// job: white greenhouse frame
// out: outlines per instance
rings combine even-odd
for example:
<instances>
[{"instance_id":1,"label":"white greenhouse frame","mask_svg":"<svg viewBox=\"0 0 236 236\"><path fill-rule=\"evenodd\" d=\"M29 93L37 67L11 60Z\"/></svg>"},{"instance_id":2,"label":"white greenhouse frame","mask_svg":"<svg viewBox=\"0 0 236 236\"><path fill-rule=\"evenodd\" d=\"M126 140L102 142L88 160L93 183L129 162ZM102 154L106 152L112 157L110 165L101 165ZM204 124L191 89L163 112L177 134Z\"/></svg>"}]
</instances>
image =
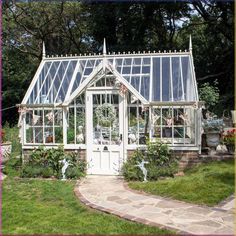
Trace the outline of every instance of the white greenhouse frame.
<instances>
[{"instance_id":1,"label":"white greenhouse frame","mask_svg":"<svg viewBox=\"0 0 236 236\"><path fill-rule=\"evenodd\" d=\"M126 90L122 92L119 106L122 112L119 116L120 131L122 138L122 159L126 160L128 150L133 150L138 147L145 148L145 143L140 142L140 136L147 137L151 140L157 139L169 143L171 149L201 151L201 110L202 104L199 100L193 61L191 37L189 51L179 52L159 52L111 54L107 55L105 41L103 55L87 55L59 57L46 57L45 48L43 43L43 58L27 91L21 104L19 104L20 114L19 124L21 140L23 149L32 149L42 144L48 147L56 147L62 143L65 149L72 150L84 149L88 151L90 142L89 138L93 127L88 122L88 117L92 116L92 108L88 106L91 94L118 93L122 85ZM148 117L144 132L142 114L144 110ZM82 95L83 99L77 104L77 101ZM163 124L169 118L169 125ZM178 121L180 116L183 121ZM133 114L136 108L137 114ZM68 114L73 114L73 118ZM133 99L134 102L128 101ZM60 118L58 115L60 110ZM168 108L168 113L165 113Z\"/></svg>"}]
</instances>

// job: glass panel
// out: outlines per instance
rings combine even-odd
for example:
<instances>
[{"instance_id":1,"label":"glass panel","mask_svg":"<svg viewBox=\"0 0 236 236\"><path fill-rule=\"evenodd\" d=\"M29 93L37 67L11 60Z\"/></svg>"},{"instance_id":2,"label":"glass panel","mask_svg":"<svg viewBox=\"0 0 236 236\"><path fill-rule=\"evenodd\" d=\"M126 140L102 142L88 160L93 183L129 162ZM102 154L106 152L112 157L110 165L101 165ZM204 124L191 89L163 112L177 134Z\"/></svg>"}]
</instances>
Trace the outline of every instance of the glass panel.
<instances>
[{"instance_id":1,"label":"glass panel","mask_svg":"<svg viewBox=\"0 0 236 236\"><path fill-rule=\"evenodd\" d=\"M138 144L138 126L137 111L137 107L128 107L128 144Z\"/></svg>"},{"instance_id":2,"label":"glass panel","mask_svg":"<svg viewBox=\"0 0 236 236\"><path fill-rule=\"evenodd\" d=\"M47 143L53 143L54 141L53 125L54 121L54 112L51 110L44 110L44 142Z\"/></svg>"},{"instance_id":3,"label":"glass panel","mask_svg":"<svg viewBox=\"0 0 236 236\"><path fill-rule=\"evenodd\" d=\"M144 77L141 77L141 95L148 100L149 100L149 96L150 84L150 78L146 76L142 76Z\"/></svg>"},{"instance_id":4,"label":"glass panel","mask_svg":"<svg viewBox=\"0 0 236 236\"><path fill-rule=\"evenodd\" d=\"M192 108L186 108L185 111L186 120L185 122L186 126L185 130L186 128L186 139L185 143L189 143L194 144L195 142L195 118L196 112L195 112L196 110Z\"/></svg>"},{"instance_id":5,"label":"glass panel","mask_svg":"<svg viewBox=\"0 0 236 236\"><path fill-rule=\"evenodd\" d=\"M76 143L80 144L84 144L85 142L85 107L76 107Z\"/></svg>"},{"instance_id":6,"label":"glass panel","mask_svg":"<svg viewBox=\"0 0 236 236\"><path fill-rule=\"evenodd\" d=\"M182 65L183 79L184 89L186 101L194 101L196 100L195 87L193 85L193 79L190 67L189 58L190 57L182 57Z\"/></svg>"},{"instance_id":7,"label":"glass panel","mask_svg":"<svg viewBox=\"0 0 236 236\"><path fill-rule=\"evenodd\" d=\"M75 119L74 112L74 107L70 107L69 110L68 115L67 130L67 143L70 144L76 143L75 142L75 121L74 117Z\"/></svg>"},{"instance_id":8,"label":"glass panel","mask_svg":"<svg viewBox=\"0 0 236 236\"><path fill-rule=\"evenodd\" d=\"M131 105L128 106L128 144L144 145L146 142L149 135L149 123L148 125L149 119L149 115L148 108L144 109L145 108L142 108L140 102L138 105L138 100L135 104Z\"/></svg>"},{"instance_id":9,"label":"glass panel","mask_svg":"<svg viewBox=\"0 0 236 236\"><path fill-rule=\"evenodd\" d=\"M170 107L168 108L163 108L162 111L162 137L164 138L168 138L167 141L169 143L171 143L173 130L172 129L173 123L173 119L172 108Z\"/></svg>"},{"instance_id":10,"label":"glass panel","mask_svg":"<svg viewBox=\"0 0 236 236\"><path fill-rule=\"evenodd\" d=\"M131 58L125 58L124 61L124 65L131 65Z\"/></svg>"},{"instance_id":11,"label":"glass panel","mask_svg":"<svg viewBox=\"0 0 236 236\"><path fill-rule=\"evenodd\" d=\"M182 90L181 76L180 67L180 58L178 57L173 57L171 58L172 64L172 75L173 93L173 97L174 101L181 101L183 97Z\"/></svg>"},{"instance_id":12,"label":"glass panel","mask_svg":"<svg viewBox=\"0 0 236 236\"><path fill-rule=\"evenodd\" d=\"M101 95L94 94L93 97L93 143L98 145L102 144L103 145L119 145L120 143L119 132L119 95L117 94L99 94ZM112 117L111 112L115 115L114 120L109 119L108 117ZM104 104L108 104L105 107ZM102 103L104 105L101 107Z\"/></svg>"},{"instance_id":13,"label":"glass panel","mask_svg":"<svg viewBox=\"0 0 236 236\"><path fill-rule=\"evenodd\" d=\"M139 87L140 77L138 76L132 76L131 79L131 85L138 91L139 91Z\"/></svg>"},{"instance_id":14,"label":"glass panel","mask_svg":"<svg viewBox=\"0 0 236 236\"><path fill-rule=\"evenodd\" d=\"M43 111L41 110L36 110L31 112L34 112L31 114L33 114L32 118L33 134L34 142L37 143L43 143Z\"/></svg>"},{"instance_id":15,"label":"glass panel","mask_svg":"<svg viewBox=\"0 0 236 236\"><path fill-rule=\"evenodd\" d=\"M151 99L154 101L160 101L160 58L153 58L153 81L152 86L153 84L152 88L153 92L152 93L153 98Z\"/></svg>"},{"instance_id":16,"label":"glass panel","mask_svg":"<svg viewBox=\"0 0 236 236\"><path fill-rule=\"evenodd\" d=\"M132 69L132 74L140 74L141 66L133 66Z\"/></svg>"},{"instance_id":17,"label":"glass panel","mask_svg":"<svg viewBox=\"0 0 236 236\"><path fill-rule=\"evenodd\" d=\"M54 61L50 69L48 76L46 77L40 93L39 96L39 103L43 103L47 104L51 102L49 100L47 96L47 95L49 91L50 85L51 85L53 80L56 75L56 73L59 69L59 63L61 62L57 61L55 63Z\"/></svg>"},{"instance_id":18,"label":"glass panel","mask_svg":"<svg viewBox=\"0 0 236 236\"><path fill-rule=\"evenodd\" d=\"M32 90L31 94L27 103L33 103L33 104L37 102L35 100L38 94L40 88L41 88L43 80L44 80L49 69L51 65L51 62L45 62L45 63L39 75L38 79L35 84Z\"/></svg>"},{"instance_id":19,"label":"glass panel","mask_svg":"<svg viewBox=\"0 0 236 236\"><path fill-rule=\"evenodd\" d=\"M123 67L122 74L130 74L131 70L131 67Z\"/></svg>"},{"instance_id":20,"label":"glass panel","mask_svg":"<svg viewBox=\"0 0 236 236\"><path fill-rule=\"evenodd\" d=\"M142 69L142 74L149 74L150 72L150 66L143 66Z\"/></svg>"},{"instance_id":21,"label":"glass panel","mask_svg":"<svg viewBox=\"0 0 236 236\"><path fill-rule=\"evenodd\" d=\"M185 137L186 139L185 132L185 123L186 123L185 119L184 108L174 108L174 143L185 143Z\"/></svg>"},{"instance_id":22,"label":"glass panel","mask_svg":"<svg viewBox=\"0 0 236 236\"><path fill-rule=\"evenodd\" d=\"M143 60L143 64L146 65L150 65L150 58L144 57Z\"/></svg>"},{"instance_id":23,"label":"glass panel","mask_svg":"<svg viewBox=\"0 0 236 236\"><path fill-rule=\"evenodd\" d=\"M163 57L162 60L162 101L171 101L171 91L170 74L170 58L168 57Z\"/></svg>"},{"instance_id":24,"label":"glass panel","mask_svg":"<svg viewBox=\"0 0 236 236\"><path fill-rule=\"evenodd\" d=\"M141 58L134 58L133 63L133 65L141 65Z\"/></svg>"},{"instance_id":25,"label":"glass panel","mask_svg":"<svg viewBox=\"0 0 236 236\"><path fill-rule=\"evenodd\" d=\"M55 139L55 143L63 143L63 118L62 111L61 109L57 109L55 110L54 111L54 125Z\"/></svg>"},{"instance_id":26,"label":"glass panel","mask_svg":"<svg viewBox=\"0 0 236 236\"><path fill-rule=\"evenodd\" d=\"M25 123L26 125L25 124L26 136L26 143L32 143L34 142L33 135L32 120L32 111L26 113Z\"/></svg>"}]
</instances>

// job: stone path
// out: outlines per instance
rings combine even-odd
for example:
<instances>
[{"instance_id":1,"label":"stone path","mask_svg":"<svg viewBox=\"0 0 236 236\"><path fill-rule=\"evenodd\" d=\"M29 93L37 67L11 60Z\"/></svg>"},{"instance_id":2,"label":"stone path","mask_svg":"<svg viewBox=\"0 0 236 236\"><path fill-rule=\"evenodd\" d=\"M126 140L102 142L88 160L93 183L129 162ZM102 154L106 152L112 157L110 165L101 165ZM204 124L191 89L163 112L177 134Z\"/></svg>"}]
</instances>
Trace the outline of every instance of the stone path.
<instances>
[{"instance_id":1,"label":"stone path","mask_svg":"<svg viewBox=\"0 0 236 236\"><path fill-rule=\"evenodd\" d=\"M234 214L233 210L234 205L232 200L221 207L213 207L215 208L195 205L175 200L172 200L156 196L145 194L136 193L135 191L131 191L125 187L123 179L120 177L108 176L88 176L78 184L75 189L75 192L82 202L91 207L103 211L111 213L130 220L139 222L150 225L173 230L180 234L223 234L225 235L234 234Z\"/></svg>"}]
</instances>

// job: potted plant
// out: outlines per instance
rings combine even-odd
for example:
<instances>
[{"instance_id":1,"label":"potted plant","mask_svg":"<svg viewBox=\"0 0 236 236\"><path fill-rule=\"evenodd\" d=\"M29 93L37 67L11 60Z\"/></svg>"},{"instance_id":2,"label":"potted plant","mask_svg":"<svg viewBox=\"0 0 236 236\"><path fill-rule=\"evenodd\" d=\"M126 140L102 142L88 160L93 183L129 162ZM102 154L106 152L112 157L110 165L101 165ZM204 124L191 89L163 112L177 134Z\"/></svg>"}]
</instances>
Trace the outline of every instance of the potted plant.
<instances>
[{"instance_id":1,"label":"potted plant","mask_svg":"<svg viewBox=\"0 0 236 236\"><path fill-rule=\"evenodd\" d=\"M203 121L203 124L204 132L206 135L206 140L208 147L213 148L215 148L220 142L220 135L223 131L223 125L224 127L223 119L218 119L215 117L211 117Z\"/></svg>"},{"instance_id":2,"label":"potted plant","mask_svg":"<svg viewBox=\"0 0 236 236\"><path fill-rule=\"evenodd\" d=\"M0 131L1 143L1 147L2 159L2 163L3 163L9 159L11 153L12 147L12 143L6 140L6 137L5 132L2 128Z\"/></svg>"},{"instance_id":3,"label":"potted plant","mask_svg":"<svg viewBox=\"0 0 236 236\"><path fill-rule=\"evenodd\" d=\"M231 129L227 131L223 134L223 142L226 146L227 148L230 153L234 153L235 149L236 135L236 129L234 128L232 129Z\"/></svg>"}]
</instances>

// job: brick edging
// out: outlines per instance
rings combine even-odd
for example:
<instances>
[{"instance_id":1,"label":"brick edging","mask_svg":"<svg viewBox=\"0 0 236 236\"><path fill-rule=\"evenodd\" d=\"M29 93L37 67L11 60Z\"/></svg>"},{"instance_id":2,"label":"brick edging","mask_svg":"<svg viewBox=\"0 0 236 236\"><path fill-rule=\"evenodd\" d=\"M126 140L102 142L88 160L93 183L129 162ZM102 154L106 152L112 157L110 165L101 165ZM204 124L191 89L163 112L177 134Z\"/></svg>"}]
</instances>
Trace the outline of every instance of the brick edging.
<instances>
[{"instance_id":1,"label":"brick edging","mask_svg":"<svg viewBox=\"0 0 236 236\"><path fill-rule=\"evenodd\" d=\"M118 211L115 211L111 209L102 207L93 203L92 203L85 198L79 190L79 185L84 182L84 179L77 181L75 188L74 189L74 193L79 200L87 206L94 209L110 214L112 214L117 216L120 218L128 220L132 222L135 222L144 224L150 226L159 227L157 228L164 229L174 231L178 234L181 235L194 235L190 233L185 231L182 231L173 227L171 227L156 223L137 217L132 216L128 214L123 213Z\"/></svg>"}]
</instances>

